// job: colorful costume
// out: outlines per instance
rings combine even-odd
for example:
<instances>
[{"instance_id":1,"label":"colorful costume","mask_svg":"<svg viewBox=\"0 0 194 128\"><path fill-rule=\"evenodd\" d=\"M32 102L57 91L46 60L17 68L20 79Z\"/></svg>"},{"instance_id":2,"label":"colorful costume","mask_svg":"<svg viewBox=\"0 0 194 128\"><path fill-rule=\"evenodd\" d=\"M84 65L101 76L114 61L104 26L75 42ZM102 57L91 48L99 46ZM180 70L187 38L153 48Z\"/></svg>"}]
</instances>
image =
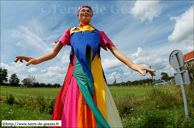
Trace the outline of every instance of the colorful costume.
<instances>
[{"instance_id":1,"label":"colorful costume","mask_svg":"<svg viewBox=\"0 0 194 128\"><path fill-rule=\"evenodd\" d=\"M114 46L110 39L107 37L103 31L100 31L88 24L88 25L76 27L67 30L58 41L65 45L71 45L72 49L70 57L70 62L67 74L63 85L61 89L58 94L55 105L52 117L52 120L61 120L62 124L62 127L74 127L84 128L91 127L89 128L102 127L122 127L122 125L120 117L114 101L110 92L107 86L106 81L101 64L100 55L100 47L106 50L106 44L108 43Z\"/></svg>"}]
</instances>

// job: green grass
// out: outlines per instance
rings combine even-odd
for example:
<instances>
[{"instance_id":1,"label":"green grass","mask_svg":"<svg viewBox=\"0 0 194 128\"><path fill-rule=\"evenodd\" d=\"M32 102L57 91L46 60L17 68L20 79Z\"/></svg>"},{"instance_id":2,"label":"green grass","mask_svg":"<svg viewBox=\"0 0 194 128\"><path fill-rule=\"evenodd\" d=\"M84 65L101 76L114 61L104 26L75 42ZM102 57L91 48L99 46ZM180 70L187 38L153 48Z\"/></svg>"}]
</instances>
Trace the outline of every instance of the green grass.
<instances>
[{"instance_id":1,"label":"green grass","mask_svg":"<svg viewBox=\"0 0 194 128\"><path fill-rule=\"evenodd\" d=\"M170 110L166 109L162 110L159 110L155 108L149 108L147 109L140 109L122 118L122 121L124 128L192 128L194 127L194 123L193 118L190 118L188 122L187 120L186 122L185 117L184 109L178 109Z\"/></svg>"},{"instance_id":2,"label":"green grass","mask_svg":"<svg viewBox=\"0 0 194 128\"><path fill-rule=\"evenodd\" d=\"M61 88L26 88L16 87L4 86L0 86L1 94L2 96L6 96L6 91L7 93L8 94L13 93L11 94L15 97L21 97L22 95L27 96L34 96L41 95L45 97L46 98L56 98L58 93L60 89ZM143 88L139 87L109 87L110 90L113 96L116 95L116 98L122 97L127 94L134 95L145 93L146 93L152 89L152 87ZM17 95L18 94L20 95Z\"/></svg>"},{"instance_id":3,"label":"green grass","mask_svg":"<svg viewBox=\"0 0 194 128\"><path fill-rule=\"evenodd\" d=\"M144 93L147 93L153 89L154 88L152 87L145 87L145 88L142 86L138 86L126 87L128 86L124 87L126 86L122 87L111 87L113 86L109 87L110 90L114 98L118 99L122 97L127 94L132 95L137 97L146 96L146 97L148 96ZM160 90L165 90L166 87L164 86L160 86L162 87L153 87L155 88L162 89ZM116 98L115 96L116 94Z\"/></svg>"},{"instance_id":4,"label":"green grass","mask_svg":"<svg viewBox=\"0 0 194 128\"><path fill-rule=\"evenodd\" d=\"M45 87L39 88L30 88L24 87L26 88L19 87L1 86L0 85L0 90L1 96L5 96L11 93L16 98L23 96L33 96L37 97L39 95L44 96L46 98L56 98L58 93L60 89L61 88L43 88ZM114 98L118 99L122 97L127 94L137 96L135 97L146 96L145 92L146 93L152 90L153 87L149 87L138 86L126 87L128 86L120 87L114 87L110 86L109 88ZM154 87L159 89L164 90L168 87L166 86L162 86L158 87ZM169 88L173 90L177 87L175 87ZM141 95L138 95L139 94Z\"/></svg>"},{"instance_id":5,"label":"green grass","mask_svg":"<svg viewBox=\"0 0 194 128\"><path fill-rule=\"evenodd\" d=\"M4 120L51 120L51 116L50 114L42 113L26 109L24 109L18 108L12 105L4 103L5 102L1 102L0 105L1 109L0 114L0 119L1 121ZM1 124L0 122L0 127L1 125Z\"/></svg>"},{"instance_id":6,"label":"green grass","mask_svg":"<svg viewBox=\"0 0 194 128\"><path fill-rule=\"evenodd\" d=\"M30 88L24 87L26 88L18 87L2 86L0 86L0 89L1 95L6 96L6 91L8 94L12 93L14 97L21 97L22 95L27 96L36 96L40 95L45 97L46 98L56 98L58 93L60 89L61 88ZM18 94L20 95L17 95Z\"/></svg>"},{"instance_id":7,"label":"green grass","mask_svg":"<svg viewBox=\"0 0 194 128\"><path fill-rule=\"evenodd\" d=\"M189 110L189 115L190 117L189 122L185 122L184 104L183 106L181 87L179 86L173 86L165 85L167 86L151 87L136 86L128 87L109 87L110 90L114 97L122 119L123 126L126 128L130 127L131 128L148 128L146 127L153 128L157 127L160 128L194 128L194 101L193 103L194 95L192 86L185 86L185 90L187 94L187 98ZM6 120L51 120L51 114L46 114L44 110L42 113L36 111L39 109L34 109L33 105L28 106L19 108L15 106L6 104L0 102L1 108L0 116L1 114L1 119ZM8 91L7 96L11 91L15 99L18 100L20 95L14 95L14 93L31 96L41 95L47 98L56 98L60 88L30 88L10 87L0 86L3 97L1 94L1 99L5 99L6 94L5 91ZM38 100L33 98L29 98L25 100L29 102L33 99ZM176 103L175 100L182 101ZM154 91L153 88L158 90L160 91ZM167 92L172 93L170 96ZM126 96L127 93L130 96ZM137 95L142 94L144 95Z\"/></svg>"}]
</instances>

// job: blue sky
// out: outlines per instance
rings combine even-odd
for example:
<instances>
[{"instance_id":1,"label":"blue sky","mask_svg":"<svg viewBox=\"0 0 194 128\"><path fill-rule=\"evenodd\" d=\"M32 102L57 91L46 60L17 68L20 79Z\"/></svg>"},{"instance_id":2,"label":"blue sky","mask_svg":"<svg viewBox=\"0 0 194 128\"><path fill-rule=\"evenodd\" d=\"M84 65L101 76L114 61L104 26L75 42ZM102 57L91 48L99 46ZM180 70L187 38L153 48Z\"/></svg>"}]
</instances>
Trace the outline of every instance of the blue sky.
<instances>
[{"instance_id":1,"label":"blue sky","mask_svg":"<svg viewBox=\"0 0 194 128\"><path fill-rule=\"evenodd\" d=\"M78 25L79 23L77 19L77 10L80 5L86 4L91 6L94 11L94 15L91 24L96 28L106 33L119 50L134 62L140 64L147 66L151 65L152 69L156 69L156 75L153 79L157 79L161 78L161 72L166 72L171 76L175 73L171 68L168 61L170 53L175 49L179 49L185 54L193 50L193 1L162 1L156 0L154 1L74 1L1 1L1 67L8 69L8 74L9 78L13 73L16 73L21 81L28 76L35 76L37 82L52 83L59 83L62 85L68 68L70 48L69 46L65 46L55 58L49 61L44 62L38 65L25 66L26 63L14 63L15 57L20 55L29 56L36 58L47 53L51 52L55 45L55 43L65 31L67 29ZM115 77L118 82L125 81L123 82L142 79L151 78L149 74L142 76L138 73L133 71L115 58L110 51L104 51L102 48L101 53L101 59L102 63L108 83L112 83Z\"/></svg>"}]
</instances>

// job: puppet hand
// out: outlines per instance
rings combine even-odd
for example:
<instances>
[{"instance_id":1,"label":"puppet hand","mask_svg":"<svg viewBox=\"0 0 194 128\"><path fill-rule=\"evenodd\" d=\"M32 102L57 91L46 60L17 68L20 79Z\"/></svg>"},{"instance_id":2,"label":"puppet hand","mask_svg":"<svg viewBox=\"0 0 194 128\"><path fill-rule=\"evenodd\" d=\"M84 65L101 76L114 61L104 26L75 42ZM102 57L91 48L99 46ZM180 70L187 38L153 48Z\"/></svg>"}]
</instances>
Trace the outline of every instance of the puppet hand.
<instances>
[{"instance_id":1,"label":"puppet hand","mask_svg":"<svg viewBox=\"0 0 194 128\"><path fill-rule=\"evenodd\" d=\"M28 66L31 64L35 65L39 63L38 62L35 58L24 56L17 56L15 61L13 62L17 63L19 59L21 63L22 62L23 62L24 59L26 62L29 62L25 65Z\"/></svg>"},{"instance_id":2,"label":"puppet hand","mask_svg":"<svg viewBox=\"0 0 194 128\"><path fill-rule=\"evenodd\" d=\"M133 64L131 68L136 71L137 71L143 75L144 77L145 73L144 74L143 70L146 70L146 74L148 72L152 75L150 76L155 76L154 72L156 71L152 69L150 69L142 65L134 64Z\"/></svg>"}]
</instances>

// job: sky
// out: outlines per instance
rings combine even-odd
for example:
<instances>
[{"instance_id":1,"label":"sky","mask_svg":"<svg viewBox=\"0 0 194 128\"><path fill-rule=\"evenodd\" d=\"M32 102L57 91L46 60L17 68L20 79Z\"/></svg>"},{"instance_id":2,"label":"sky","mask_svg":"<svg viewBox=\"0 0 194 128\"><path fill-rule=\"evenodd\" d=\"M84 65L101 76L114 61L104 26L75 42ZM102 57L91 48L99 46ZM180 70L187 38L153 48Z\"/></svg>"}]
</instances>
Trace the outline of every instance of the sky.
<instances>
[{"instance_id":1,"label":"sky","mask_svg":"<svg viewBox=\"0 0 194 128\"><path fill-rule=\"evenodd\" d=\"M180 50L185 54L193 51L194 47L193 6L193 1L189 0L175 1L162 1L158 0L148 1L134 1L130 0L128 1L1 1L1 67L8 69L8 78L15 72L20 80L21 81L29 76L35 76L37 82L48 83L54 84L55 83L63 84L69 63L70 46L64 46L55 58L37 65L26 66L26 62L20 63L14 63L16 56L28 56L36 58L52 51L55 45L55 43L68 28L75 27L79 25L77 18L77 10L79 6L86 4L92 7L94 13L91 24L97 29L105 32L115 45L119 51L126 55L129 59L138 64L142 64L155 70L156 70L154 78L156 80L161 78L161 72L166 72L169 76L173 76L175 72L172 69L169 63L169 59L170 53L174 50ZM139 72L134 71L118 60L116 58L109 50L106 51L101 48L101 60L102 64L108 84L112 84L115 78L119 82L123 82L151 78L150 73L143 76Z\"/></svg>"}]
</instances>

